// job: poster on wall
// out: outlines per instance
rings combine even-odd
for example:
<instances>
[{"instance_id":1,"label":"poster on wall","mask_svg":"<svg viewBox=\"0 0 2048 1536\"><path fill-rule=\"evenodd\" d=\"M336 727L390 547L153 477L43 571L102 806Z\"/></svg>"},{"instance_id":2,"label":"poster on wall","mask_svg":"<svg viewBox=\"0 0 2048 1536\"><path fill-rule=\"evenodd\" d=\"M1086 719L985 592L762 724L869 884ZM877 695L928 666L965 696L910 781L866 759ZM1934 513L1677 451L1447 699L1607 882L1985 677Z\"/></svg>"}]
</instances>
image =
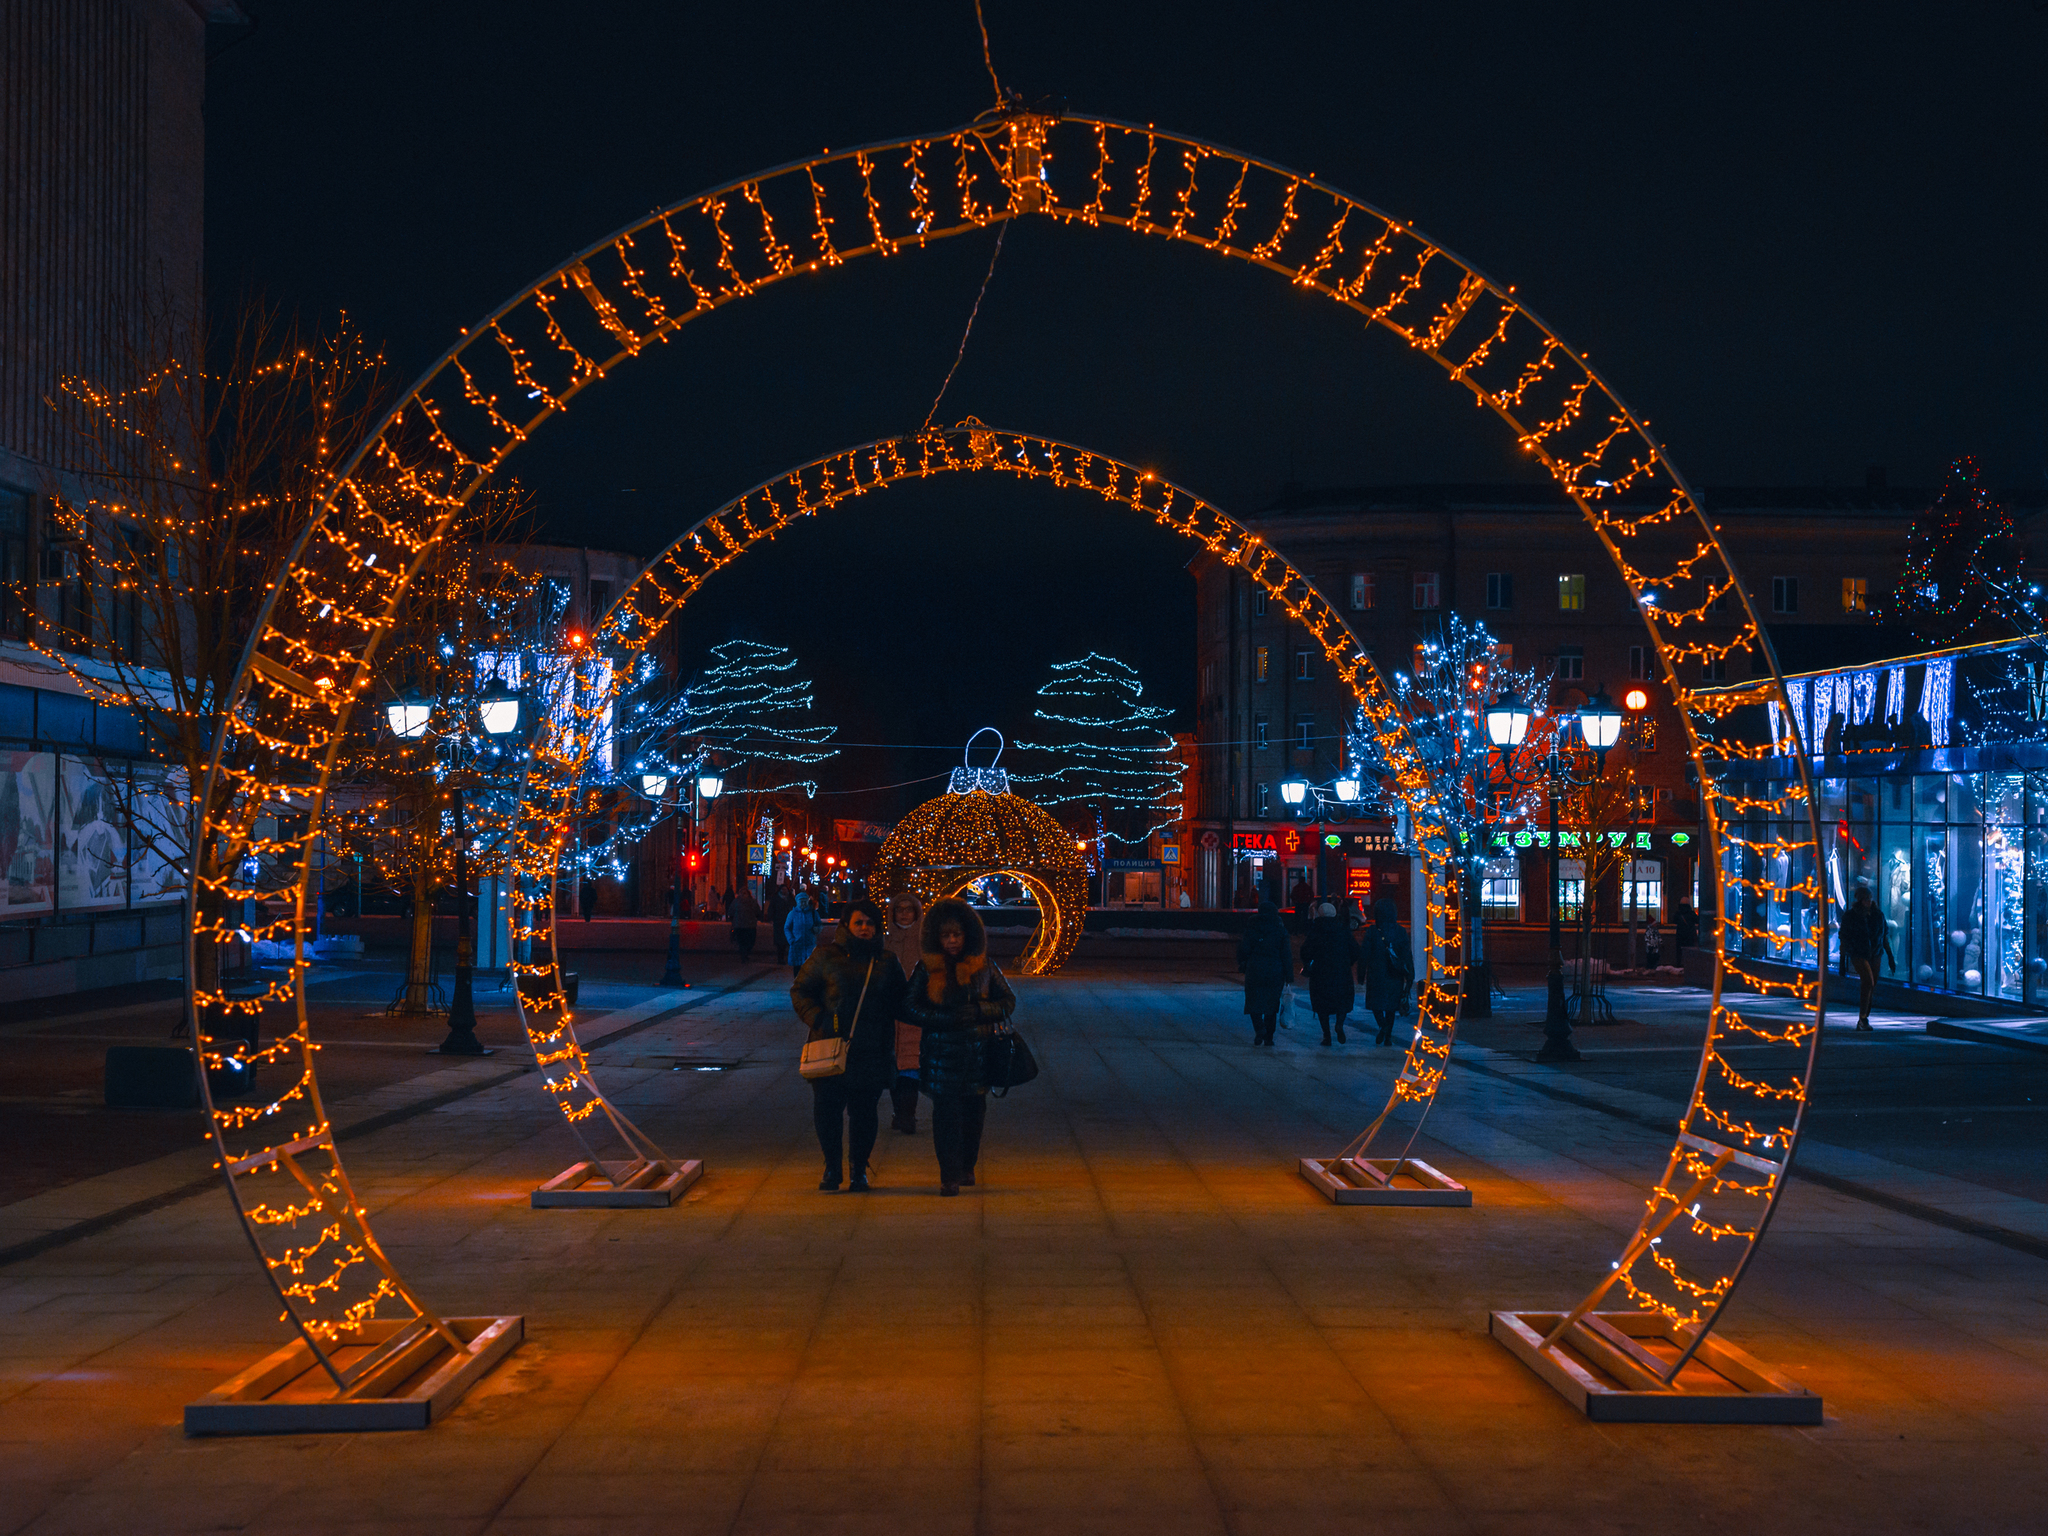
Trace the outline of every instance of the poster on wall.
<instances>
[{"instance_id":1,"label":"poster on wall","mask_svg":"<svg viewBox=\"0 0 2048 1536\"><path fill-rule=\"evenodd\" d=\"M131 849L131 904L136 906L183 899L184 870L188 849L185 771L138 763L135 768Z\"/></svg>"},{"instance_id":2,"label":"poster on wall","mask_svg":"<svg viewBox=\"0 0 2048 1536\"><path fill-rule=\"evenodd\" d=\"M129 878L126 838L121 833L127 784L110 776L122 770L100 762L64 756L59 761L59 824L57 842L57 898L59 909L68 911L119 908L127 906Z\"/></svg>"},{"instance_id":3,"label":"poster on wall","mask_svg":"<svg viewBox=\"0 0 2048 1536\"><path fill-rule=\"evenodd\" d=\"M55 754L0 750L0 918L52 911L55 905L57 824L58 820Z\"/></svg>"}]
</instances>

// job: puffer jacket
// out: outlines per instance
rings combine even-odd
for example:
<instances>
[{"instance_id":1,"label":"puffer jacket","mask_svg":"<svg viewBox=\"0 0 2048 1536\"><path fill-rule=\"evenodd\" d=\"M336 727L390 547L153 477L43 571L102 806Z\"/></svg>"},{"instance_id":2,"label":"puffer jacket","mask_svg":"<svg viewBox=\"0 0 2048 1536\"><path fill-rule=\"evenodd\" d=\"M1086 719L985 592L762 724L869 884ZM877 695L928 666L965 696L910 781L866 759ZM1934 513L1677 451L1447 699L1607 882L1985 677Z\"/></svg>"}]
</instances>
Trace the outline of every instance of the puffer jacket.
<instances>
[{"instance_id":1,"label":"puffer jacket","mask_svg":"<svg viewBox=\"0 0 2048 1536\"><path fill-rule=\"evenodd\" d=\"M951 899L934 903L925 915L922 938L924 955L905 988L902 1017L920 1028L919 1091L934 1099L974 1096L988 1090L984 1047L993 1026L1015 1010L1015 994L987 955L985 930L977 914L964 903ZM949 961L940 946L937 933L946 922L958 922L966 940L961 954Z\"/></svg>"},{"instance_id":2,"label":"puffer jacket","mask_svg":"<svg viewBox=\"0 0 2048 1536\"><path fill-rule=\"evenodd\" d=\"M1354 968L1362 952L1342 916L1316 919L1302 947L1300 960L1308 976L1311 1011L1319 1015L1346 1015L1353 1011L1355 1004Z\"/></svg>"},{"instance_id":3,"label":"puffer jacket","mask_svg":"<svg viewBox=\"0 0 2048 1536\"><path fill-rule=\"evenodd\" d=\"M877 941L862 943L843 933L813 951L790 988L791 1004L808 1031L809 1041L851 1034L846 1075L850 1087L885 1087L895 1077L894 1020L902 1008L905 981L899 961ZM864 1003L861 994L872 962Z\"/></svg>"}]
</instances>

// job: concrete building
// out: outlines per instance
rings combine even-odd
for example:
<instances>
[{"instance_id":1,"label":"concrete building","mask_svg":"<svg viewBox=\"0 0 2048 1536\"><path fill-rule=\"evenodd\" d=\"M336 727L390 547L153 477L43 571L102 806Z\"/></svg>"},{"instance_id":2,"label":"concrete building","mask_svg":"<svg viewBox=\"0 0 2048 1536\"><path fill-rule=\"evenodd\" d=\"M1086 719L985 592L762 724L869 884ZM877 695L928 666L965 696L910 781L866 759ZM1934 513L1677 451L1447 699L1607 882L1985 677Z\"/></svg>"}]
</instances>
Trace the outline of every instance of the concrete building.
<instances>
[{"instance_id":1,"label":"concrete building","mask_svg":"<svg viewBox=\"0 0 2048 1536\"><path fill-rule=\"evenodd\" d=\"M192 314L203 290L203 110L208 23L244 20L229 0L8 0L0 9L0 584L0 623L0 998L23 998L177 974L182 964L179 894L117 844L127 839L100 816L108 797L94 792L93 775L131 776L141 764L139 731L125 712L98 707L24 644L38 616L20 594L29 583L64 578L68 553L46 535L45 504L65 480L71 446L46 402L66 374L117 377L126 326L150 304ZM63 601L60 583L43 600Z\"/></svg>"},{"instance_id":2,"label":"concrete building","mask_svg":"<svg viewBox=\"0 0 2048 1536\"><path fill-rule=\"evenodd\" d=\"M1575 509L1547 486L1430 485L1331 491L1292 490L1247 523L1320 587L1384 671L1406 670L1415 643L1448 611L1483 620L1519 664L1553 675L1558 704L1571 708L1603 685L1616 700L1641 687L1649 706L1631 732L1639 781L1655 803L1636 879L1661 911L1696 885L1698 799L1678 720L1631 597ZM1343 886L1359 894L1398 880L1389 825L1367 823L1310 828L1286 814L1278 785L1291 775L1326 784L1338 778L1355 704L1310 637L1231 566L1208 553L1196 558L1199 762L1189 828L1192 886L1198 905L1228 905L1237 874L1257 859L1258 885L1283 896L1303 878L1320 893ZM1912 520L1936 493L1874 485L1856 489L1709 489L1703 499L1766 622L1784 668L1801 670L1873 660L1888 644L1867 610L1900 569ZM1488 871L1488 929L1548 923L1549 892L1534 847L1505 852ZM2007 498L2029 543L2048 498ZM1595 893L1597 916L1618 916L1618 889Z\"/></svg>"}]
</instances>

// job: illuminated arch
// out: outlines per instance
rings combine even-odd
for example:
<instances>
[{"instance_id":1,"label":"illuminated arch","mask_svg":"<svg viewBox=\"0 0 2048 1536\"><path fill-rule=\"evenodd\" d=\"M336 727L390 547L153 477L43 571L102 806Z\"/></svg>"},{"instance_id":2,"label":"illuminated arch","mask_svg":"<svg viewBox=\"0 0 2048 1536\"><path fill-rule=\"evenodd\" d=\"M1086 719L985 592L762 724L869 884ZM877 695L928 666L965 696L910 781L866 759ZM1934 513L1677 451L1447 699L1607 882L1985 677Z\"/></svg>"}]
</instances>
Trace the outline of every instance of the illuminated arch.
<instances>
[{"instance_id":1,"label":"illuminated arch","mask_svg":"<svg viewBox=\"0 0 2048 1536\"><path fill-rule=\"evenodd\" d=\"M1250 262L1400 338L1501 419L1579 508L1641 609L1701 777L1709 856L1739 854L1726 921L1715 925L1716 973L1708 1033L1693 1094L1640 1227L1586 1305L1615 1285L1683 1330L1690 1359L1732 1293L1776 1205L1807 1102L1823 1000L1824 964L1786 982L1746 969L1727 939L1773 941L1743 916L1752 898L1786 906L1803 956L1817 954L1819 838L1806 759L1781 794L1760 799L1723 790L1714 766L1750 749L1719 740L1715 727L1743 707L1788 703L1768 641L1709 520L1645 423L1513 293L1405 224L1312 178L1202 141L1098 117L997 113L953 132L868 146L782 167L662 209L579 253L461 335L347 463L265 607L219 737L255 749L208 770L235 792L226 812L210 809L202 831L236 871L254 853L261 873L220 882L226 899L296 889L292 918L271 929L298 928L324 788L352 708L370 683L376 649L416 570L459 506L539 425L619 364L701 316L781 281L870 255L884 258L1016 217L1128 229ZM386 1264L366 1289L347 1276L285 1284L279 1274L320 1251L301 1244L284 1258L272 1238L305 1197L251 1207L246 1185L274 1145L233 1109L214 1109L214 1127L239 1207L293 1318L316 1348L339 1316L366 1316L402 1289ZM298 1086L270 1109L313 1121L297 1142L333 1172L312 1194L312 1220L350 1214L373 1253L358 1207L318 1193L345 1185L307 1056ZM311 791L308 832L283 839L258 827L276 787L290 781ZM1814 1011L1790 1023L1743 1013L1721 990L1728 977L1754 990L1793 994ZM196 997L202 1056L230 1050L220 995ZM1737 1069L1720 1048L1729 1039L1773 1052L1768 1066ZM1692 686L1733 663L1753 680L1713 694ZM285 1045L307 1050L303 987L296 987L298 1026Z\"/></svg>"}]
</instances>

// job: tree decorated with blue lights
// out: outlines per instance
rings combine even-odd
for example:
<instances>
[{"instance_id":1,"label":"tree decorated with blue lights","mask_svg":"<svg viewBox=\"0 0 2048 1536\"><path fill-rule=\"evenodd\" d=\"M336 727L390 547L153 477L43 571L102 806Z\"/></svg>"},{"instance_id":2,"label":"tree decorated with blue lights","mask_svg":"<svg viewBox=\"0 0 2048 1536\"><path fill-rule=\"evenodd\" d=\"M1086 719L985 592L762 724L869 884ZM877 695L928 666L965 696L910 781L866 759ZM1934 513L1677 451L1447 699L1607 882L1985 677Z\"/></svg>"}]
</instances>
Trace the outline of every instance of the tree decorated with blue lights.
<instances>
[{"instance_id":1,"label":"tree decorated with blue lights","mask_svg":"<svg viewBox=\"0 0 2048 1536\"><path fill-rule=\"evenodd\" d=\"M1045 741L1018 741L1019 751L1048 754L1054 765L1042 772L1011 774L1014 782L1035 786L1030 798L1050 810L1066 810L1094 826L1099 839L1138 846L1182 819L1183 765L1173 739L1164 727L1172 711L1142 703L1144 687L1135 670L1117 659L1092 652L1082 659L1052 664L1052 678L1039 689L1034 718L1049 727Z\"/></svg>"},{"instance_id":2,"label":"tree decorated with blue lights","mask_svg":"<svg viewBox=\"0 0 2048 1536\"><path fill-rule=\"evenodd\" d=\"M2023 552L2010 512L1986 484L1978 462L1967 454L1955 460L1935 501L1916 517L1909 535L1904 565L1892 591L1878 604L1878 617L1905 630L1923 647L1937 649L2038 630L2041 626L2040 596L2021 579Z\"/></svg>"}]
</instances>

